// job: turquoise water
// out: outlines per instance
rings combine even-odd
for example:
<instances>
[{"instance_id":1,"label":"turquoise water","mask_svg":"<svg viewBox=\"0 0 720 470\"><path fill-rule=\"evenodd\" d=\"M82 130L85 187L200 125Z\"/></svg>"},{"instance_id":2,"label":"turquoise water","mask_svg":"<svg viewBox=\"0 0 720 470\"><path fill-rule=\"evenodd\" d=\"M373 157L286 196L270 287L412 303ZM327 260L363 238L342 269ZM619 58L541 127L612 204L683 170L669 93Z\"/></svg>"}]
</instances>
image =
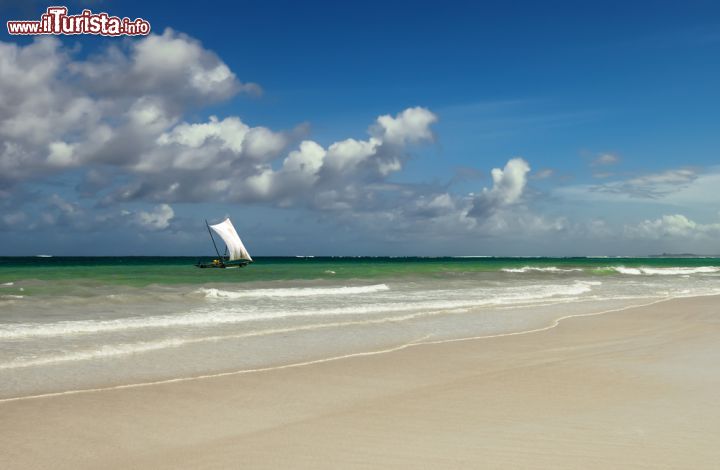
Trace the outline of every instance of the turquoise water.
<instances>
[{"instance_id":1,"label":"turquoise water","mask_svg":"<svg viewBox=\"0 0 720 470\"><path fill-rule=\"evenodd\" d=\"M720 294L720 258L257 258L255 263L240 269L199 269L193 266L199 259L136 257L110 258L5 258L0 258L0 399L275 366L391 348L406 344L518 332L547 327L563 316L611 311L673 298Z\"/></svg>"},{"instance_id":2,"label":"turquoise water","mask_svg":"<svg viewBox=\"0 0 720 470\"><path fill-rule=\"evenodd\" d=\"M237 270L199 269L193 266L199 259L194 257L0 257L0 283L31 279L46 281L84 280L107 285L126 285L139 287L155 284L173 284L238 283L261 281L336 279L376 279L406 277L433 277L442 279L449 274L463 274L489 272L500 272L504 269L520 269L527 266L542 268L581 269L587 274L600 275L618 274L612 267L653 268L720 266L720 258L449 258L423 258L415 257L401 258L379 257L258 257L251 266Z\"/></svg>"}]
</instances>

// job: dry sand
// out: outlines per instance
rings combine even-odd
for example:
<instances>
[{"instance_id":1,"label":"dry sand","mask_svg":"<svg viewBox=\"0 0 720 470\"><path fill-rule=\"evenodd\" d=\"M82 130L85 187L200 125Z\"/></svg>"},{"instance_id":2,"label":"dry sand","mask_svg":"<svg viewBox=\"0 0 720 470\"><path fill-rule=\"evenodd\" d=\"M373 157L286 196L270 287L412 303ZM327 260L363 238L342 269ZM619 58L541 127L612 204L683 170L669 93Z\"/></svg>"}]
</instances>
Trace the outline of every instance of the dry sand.
<instances>
[{"instance_id":1,"label":"dry sand","mask_svg":"<svg viewBox=\"0 0 720 470\"><path fill-rule=\"evenodd\" d=\"M525 335L417 346L385 354L351 358L301 367L143 387L0 403L0 469L64 468L443 468L689 468L720 468L720 301L717 297L671 300L649 307L562 321L557 328Z\"/></svg>"}]
</instances>

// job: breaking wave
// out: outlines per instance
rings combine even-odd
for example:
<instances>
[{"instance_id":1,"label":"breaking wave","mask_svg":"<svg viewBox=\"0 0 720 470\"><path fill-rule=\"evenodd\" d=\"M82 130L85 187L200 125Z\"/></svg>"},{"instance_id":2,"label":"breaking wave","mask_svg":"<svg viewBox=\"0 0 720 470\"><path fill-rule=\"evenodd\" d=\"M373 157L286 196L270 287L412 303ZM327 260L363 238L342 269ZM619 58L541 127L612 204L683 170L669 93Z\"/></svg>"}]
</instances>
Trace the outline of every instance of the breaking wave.
<instances>
[{"instance_id":1,"label":"breaking wave","mask_svg":"<svg viewBox=\"0 0 720 470\"><path fill-rule=\"evenodd\" d=\"M208 298L226 298L230 299L260 297L307 297L329 295L342 295L365 294L390 290L386 284L376 284L378 285L358 286L327 287L307 288L287 288L265 289L257 289L241 291L230 291L213 288L202 288L198 290Z\"/></svg>"},{"instance_id":2,"label":"breaking wave","mask_svg":"<svg viewBox=\"0 0 720 470\"><path fill-rule=\"evenodd\" d=\"M715 273L720 272L720 267L712 266L690 267L671 267L661 268L639 267L631 267L617 266L609 268L610 269L624 275L680 275L703 274Z\"/></svg>"},{"instance_id":3,"label":"breaking wave","mask_svg":"<svg viewBox=\"0 0 720 470\"><path fill-rule=\"evenodd\" d=\"M220 325L295 317L316 317L346 315L363 315L435 309L438 310L487 306L533 304L551 298L573 299L592 290L594 286L603 284L599 281L576 281L572 284L558 284L531 286L520 289L506 290L489 295L485 292L477 292L472 297L462 299L422 300L407 302L394 302L366 303L342 307L309 310L260 310L251 305L243 305L240 310L235 306L216 309L200 309L184 314L121 318L109 320L87 320L67 321L39 324L28 324L0 325L0 338L13 339L39 337L51 337L82 334L98 334L149 328L196 327L210 327ZM387 286L381 288L375 285L375 289L386 290ZM288 289L269 289L267 290L286 291Z\"/></svg>"},{"instance_id":4,"label":"breaking wave","mask_svg":"<svg viewBox=\"0 0 720 470\"><path fill-rule=\"evenodd\" d=\"M720 272L720 267L714 266L686 267L636 267L614 266L607 266L607 267L591 269L594 273L617 273L625 275L678 275L709 274ZM543 267L537 266L525 266L521 268L502 268L501 271L508 273L528 273L532 272L545 273L561 273L584 272L584 268L561 268L554 266Z\"/></svg>"},{"instance_id":5,"label":"breaking wave","mask_svg":"<svg viewBox=\"0 0 720 470\"><path fill-rule=\"evenodd\" d=\"M563 273L570 272L579 272L584 270L581 268L570 268L564 269L553 266L547 267L542 267L527 266L520 268L504 268L500 270L508 273L516 273L539 272Z\"/></svg>"}]
</instances>

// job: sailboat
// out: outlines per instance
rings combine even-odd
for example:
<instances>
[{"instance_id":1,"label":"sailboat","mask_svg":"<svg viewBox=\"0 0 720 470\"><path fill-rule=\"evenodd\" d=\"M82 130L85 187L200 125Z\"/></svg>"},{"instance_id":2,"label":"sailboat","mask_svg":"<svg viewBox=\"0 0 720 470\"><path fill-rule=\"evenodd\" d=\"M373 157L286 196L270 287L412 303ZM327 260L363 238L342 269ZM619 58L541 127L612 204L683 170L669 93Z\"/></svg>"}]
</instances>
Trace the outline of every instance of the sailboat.
<instances>
[{"instance_id":1,"label":"sailboat","mask_svg":"<svg viewBox=\"0 0 720 470\"><path fill-rule=\"evenodd\" d=\"M246 266L253 261L229 218L226 218L223 222L209 226L207 219L205 222L217 255L216 259L209 263L203 263L199 262L195 265L200 268L237 268ZM226 246L225 256L221 256L212 233L215 232L224 242Z\"/></svg>"}]
</instances>

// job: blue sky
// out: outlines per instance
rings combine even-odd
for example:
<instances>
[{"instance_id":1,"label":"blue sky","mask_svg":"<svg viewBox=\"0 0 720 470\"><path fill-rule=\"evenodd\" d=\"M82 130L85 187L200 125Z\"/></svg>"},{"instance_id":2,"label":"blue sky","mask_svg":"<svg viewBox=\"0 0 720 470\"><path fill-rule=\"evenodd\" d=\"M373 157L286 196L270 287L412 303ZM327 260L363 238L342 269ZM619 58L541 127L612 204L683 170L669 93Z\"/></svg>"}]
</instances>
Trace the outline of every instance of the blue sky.
<instances>
[{"instance_id":1,"label":"blue sky","mask_svg":"<svg viewBox=\"0 0 720 470\"><path fill-rule=\"evenodd\" d=\"M88 1L67 3L72 14L85 7L115 15L146 18L153 26L153 37L126 39L83 36L33 39L1 34L0 119L0 254L199 254L207 251L202 219L233 218L250 251L258 254L445 255L526 255L639 254L670 252L720 253L719 122L720 88L720 6L715 2L420 2L209 2L201 9L190 3ZM0 8L4 19L38 19L47 4L17 1Z\"/></svg>"}]
</instances>

